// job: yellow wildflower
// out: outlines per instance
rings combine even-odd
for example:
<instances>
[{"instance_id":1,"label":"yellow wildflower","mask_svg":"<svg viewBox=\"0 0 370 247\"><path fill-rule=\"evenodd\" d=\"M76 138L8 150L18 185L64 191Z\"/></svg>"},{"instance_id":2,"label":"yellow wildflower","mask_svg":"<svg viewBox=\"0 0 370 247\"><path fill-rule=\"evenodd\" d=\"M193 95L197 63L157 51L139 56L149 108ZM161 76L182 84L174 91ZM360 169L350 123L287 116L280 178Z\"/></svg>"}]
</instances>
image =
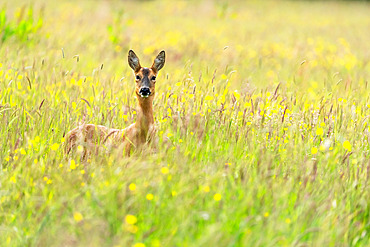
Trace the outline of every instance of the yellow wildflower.
<instances>
[{"instance_id":1,"label":"yellow wildflower","mask_svg":"<svg viewBox=\"0 0 370 247\"><path fill-rule=\"evenodd\" d=\"M125 221L126 223L130 225L133 225L137 223L137 218L133 215L128 214L127 216L126 214Z\"/></svg>"},{"instance_id":2,"label":"yellow wildflower","mask_svg":"<svg viewBox=\"0 0 370 247\"><path fill-rule=\"evenodd\" d=\"M59 148L59 144L58 143L55 143L51 146L51 150L55 151Z\"/></svg>"},{"instance_id":3,"label":"yellow wildflower","mask_svg":"<svg viewBox=\"0 0 370 247\"><path fill-rule=\"evenodd\" d=\"M136 189L136 184L132 183L129 185L129 190L131 191L135 191Z\"/></svg>"},{"instance_id":4,"label":"yellow wildflower","mask_svg":"<svg viewBox=\"0 0 370 247\"><path fill-rule=\"evenodd\" d=\"M78 222L82 221L83 219L83 215L79 212L75 212L73 216L75 221Z\"/></svg>"},{"instance_id":5,"label":"yellow wildflower","mask_svg":"<svg viewBox=\"0 0 370 247\"><path fill-rule=\"evenodd\" d=\"M348 151L350 152L352 149L351 145L349 141L344 141L343 143L343 147Z\"/></svg>"},{"instance_id":6,"label":"yellow wildflower","mask_svg":"<svg viewBox=\"0 0 370 247\"><path fill-rule=\"evenodd\" d=\"M321 128L317 128L316 133L316 135L322 136L324 133L323 129Z\"/></svg>"},{"instance_id":7,"label":"yellow wildflower","mask_svg":"<svg viewBox=\"0 0 370 247\"><path fill-rule=\"evenodd\" d=\"M76 169L76 164L74 160L71 160L70 165L70 169L72 170Z\"/></svg>"},{"instance_id":8,"label":"yellow wildflower","mask_svg":"<svg viewBox=\"0 0 370 247\"><path fill-rule=\"evenodd\" d=\"M212 96L207 95L205 98L206 101L210 101L213 100L214 97Z\"/></svg>"},{"instance_id":9,"label":"yellow wildflower","mask_svg":"<svg viewBox=\"0 0 370 247\"><path fill-rule=\"evenodd\" d=\"M135 243L133 247L145 247L146 245L142 243Z\"/></svg>"},{"instance_id":10,"label":"yellow wildflower","mask_svg":"<svg viewBox=\"0 0 370 247\"><path fill-rule=\"evenodd\" d=\"M170 173L169 172L169 171L168 167L162 167L161 169L161 173L166 174Z\"/></svg>"},{"instance_id":11,"label":"yellow wildflower","mask_svg":"<svg viewBox=\"0 0 370 247\"><path fill-rule=\"evenodd\" d=\"M205 186L203 186L203 191L207 193L210 191L210 187L207 185Z\"/></svg>"},{"instance_id":12,"label":"yellow wildflower","mask_svg":"<svg viewBox=\"0 0 370 247\"><path fill-rule=\"evenodd\" d=\"M146 199L150 201L153 200L154 197L153 194L147 194L146 197Z\"/></svg>"},{"instance_id":13,"label":"yellow wildflower","mask_svg":"<svg viewBox=\"0 0 370 247\"><path fill-rule=\"evenodd\" d=\"M222 197L221 198L221 194L217 193L214 195L214 200L216 201L220 201Z\"/></svg>"}]
</instances>

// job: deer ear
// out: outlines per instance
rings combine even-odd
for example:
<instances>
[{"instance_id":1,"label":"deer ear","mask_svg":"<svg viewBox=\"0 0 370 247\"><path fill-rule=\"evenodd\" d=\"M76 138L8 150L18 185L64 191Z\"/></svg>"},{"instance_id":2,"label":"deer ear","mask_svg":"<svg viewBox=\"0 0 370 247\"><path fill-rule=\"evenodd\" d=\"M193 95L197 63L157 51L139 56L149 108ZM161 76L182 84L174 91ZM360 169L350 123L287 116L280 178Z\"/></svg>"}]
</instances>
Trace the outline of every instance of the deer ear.
<instances>
[{"instance_id":1,"label":"deer ear","mask_svg":"<svg viewBox=\"0 0 370 247\"><path fill-rule=\"evenodd\" d=\"M139 60L139 59L136 54L135 54L133 50L130 50L128 54L128 62L130 67L136 72L138 72L140 70L141 66Z\"/></svg>"},{"instance_id":2,"label":"deer ear","mask_svg":"<svg viewBox=\"0 0 370 247\"><path fill-rule=\"evenodd\" d=\"M154 61L152 67L154 70L158 72L161 68L162 69L165 63L165 52L163 49L157 56Z\"/></svg>"}]
</instances>

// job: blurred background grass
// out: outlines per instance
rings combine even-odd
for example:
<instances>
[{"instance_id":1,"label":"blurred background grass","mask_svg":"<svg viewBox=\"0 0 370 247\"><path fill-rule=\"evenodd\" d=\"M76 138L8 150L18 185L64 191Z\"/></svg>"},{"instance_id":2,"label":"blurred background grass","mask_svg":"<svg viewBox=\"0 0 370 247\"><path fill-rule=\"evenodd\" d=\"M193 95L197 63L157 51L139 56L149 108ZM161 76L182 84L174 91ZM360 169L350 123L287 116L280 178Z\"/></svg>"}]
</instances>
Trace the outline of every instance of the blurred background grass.
<instances>
[{"instance_id":1,"label":"blurred background grass","mask_svg":"<svg viewBox=\"0 0 370 247\"><path fill-rule=\"evenodd\" d=\"M177 246L367 246L369 242L369 112L370 5L365 2L303 1L22 1L1 2L0 27L0 137L2 145L0 151L0 241L8 246ZM127 64L127 51L134 49L144 65L149 66L157 53L163 49L167 52L166 65L158 76L157 93L154 104L159 143L156 154L136 154L128 158L116 153L110 154L102 153L82 163L77 156L65 157L63 152L64 134L84 118L89 122L122 129L136 120L133 73Z\"/></svg>"}]
</instances>

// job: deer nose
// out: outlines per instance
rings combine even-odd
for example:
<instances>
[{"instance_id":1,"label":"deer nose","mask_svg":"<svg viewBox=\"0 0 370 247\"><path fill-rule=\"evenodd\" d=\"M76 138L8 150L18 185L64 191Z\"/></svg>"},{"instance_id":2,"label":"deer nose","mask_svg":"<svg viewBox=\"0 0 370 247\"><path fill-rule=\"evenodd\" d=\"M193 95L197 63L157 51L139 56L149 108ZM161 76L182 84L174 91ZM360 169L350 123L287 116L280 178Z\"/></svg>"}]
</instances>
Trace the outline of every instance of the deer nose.
<instances>
[{"instance_id":1,"label":"deer nose","mask_svg":"<svg viewBox=\"0 0 370 247\"><path fill-rule=\"evenodd\" d=\"M142 97L148 97L151 93L150 88L146 87L142 87L139 92L139 93L141 96Z\"/></svg>"}]
</instances>

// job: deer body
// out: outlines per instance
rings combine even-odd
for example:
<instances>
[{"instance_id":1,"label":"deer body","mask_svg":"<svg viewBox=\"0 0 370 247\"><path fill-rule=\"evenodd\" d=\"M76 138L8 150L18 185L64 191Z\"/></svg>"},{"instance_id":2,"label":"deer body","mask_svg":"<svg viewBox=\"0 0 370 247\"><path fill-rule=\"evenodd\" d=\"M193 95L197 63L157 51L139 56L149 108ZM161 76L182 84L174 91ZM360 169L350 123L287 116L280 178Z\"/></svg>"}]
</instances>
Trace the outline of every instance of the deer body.
<instances>
[{"instance_id":1,"label":"deer body","mask_svg":"<svg viewBox=\"0 0 370 247\"><path fill-rule=\"evenodd\" d=\"M128 57L128 61L130 66L134 71L136 83L136 88L135 92L138 100L137 121L124 129L118 129L108 128L102 125L86 124L82 124L74 129L67 133L66 144L66 150L67 154L77 146L80 145L84 148L83 158L94 151L95 153L99 152L101 146L104 146L109 149L120 147L124 148L126 155L130 155L132 147L138 148L152 141L156 132L155 129L153 113L153 103L155 92L155 84L158 71L164 66L165 58L165 52L161 51L154 61L154 62L151 68L145 68L141 67L139 60L135 53L130 49Z\"/></svg>"}]
</instances>

